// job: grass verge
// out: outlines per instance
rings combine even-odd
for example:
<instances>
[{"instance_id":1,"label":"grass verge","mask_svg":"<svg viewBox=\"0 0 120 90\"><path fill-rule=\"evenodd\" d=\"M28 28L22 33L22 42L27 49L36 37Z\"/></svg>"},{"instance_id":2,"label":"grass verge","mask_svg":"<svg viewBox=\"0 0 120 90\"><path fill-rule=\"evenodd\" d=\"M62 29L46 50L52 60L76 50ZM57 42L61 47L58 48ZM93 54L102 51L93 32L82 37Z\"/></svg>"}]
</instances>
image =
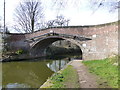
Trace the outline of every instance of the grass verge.
<instances>
[{"instance_id":1,"label":"grass verge","mask_svg":"<svg viewBox=\"0 0 120 90\"><path fill-rule=\"evenodd\" d=\"M113 88L118 88L118 68L119 66L115 64L119 62L116 60L118 60L117 56L114 57L101 60L86 61L83 61L83 62L89 69L90 73L96 74L99 78L100 76L101 82L99 79L98 82L100 86L100 88L104 88L108 87Z\"/></svg>"},{"instance_id":2,"label":"grass verge","mask_svg":"<svg viewBox=\"0 0 120 90\"><path fill-rule=\"evenodd\" d=\"M79 88L78 77L76 70L72 67L74 66L68 65L65 69L60 71L56 73L49 79L49 83L47 83L51 85L52 86L47 85L45 85L50 87L44 87L47 88ZM42 88L44 88L43 86Z\"/></svg>"}]
</instances>

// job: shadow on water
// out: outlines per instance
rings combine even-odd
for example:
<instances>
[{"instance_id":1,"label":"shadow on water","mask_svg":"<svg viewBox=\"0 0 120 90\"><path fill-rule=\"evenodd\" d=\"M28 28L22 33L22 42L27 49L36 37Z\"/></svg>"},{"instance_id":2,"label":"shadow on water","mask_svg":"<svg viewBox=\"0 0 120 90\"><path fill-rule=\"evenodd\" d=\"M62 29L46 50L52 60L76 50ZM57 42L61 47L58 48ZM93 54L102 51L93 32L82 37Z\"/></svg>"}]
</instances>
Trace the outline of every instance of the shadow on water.
<instances>
[{"instance_id":1,"label":"shadow on water","mask_svg":"<svg viewBox=\"0 0 120 90\"><path fill-rule=\"evenodd\" d=\"M81 56L76 55L78 56L61 55L63 56L57 55L59 56L51 56L38 59L29 60L25 61L11 62L4 62L2 65L2 84L3 88L39 88L48 78L49 77L55 72L56 72L62 68L70 61Z\"/></svg>"}]
</instances>

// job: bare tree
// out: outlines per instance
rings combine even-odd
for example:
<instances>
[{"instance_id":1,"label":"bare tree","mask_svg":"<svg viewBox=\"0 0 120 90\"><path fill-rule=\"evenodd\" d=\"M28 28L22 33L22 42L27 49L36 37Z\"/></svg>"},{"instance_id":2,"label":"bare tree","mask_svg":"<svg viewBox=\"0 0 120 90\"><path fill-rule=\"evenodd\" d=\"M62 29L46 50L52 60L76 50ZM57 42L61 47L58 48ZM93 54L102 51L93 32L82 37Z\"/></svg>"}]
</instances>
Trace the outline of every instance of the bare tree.
<instances>
[{"instance_id":1,"label":"bare tree","mask_svg":"<svg viewBox=\"0 0 120 90\"><path fill-rule=\"evenodd\" d=\"M120 2L120 0L89 0L90 4L91 8L92 6L93 12L96 12L99 8L103 7L101 8L107 8L109 12L111 12L115 11L120 8L119 4ZM93 6L94 6L94 7L93 8Z\"/></svg>"},{"instance_id":2,"label":"bare tree","mask_svg":"<svg viewBox=\"0 0 120 90\"><path fill-rule=\"evenodd\" d=\"M23 0L23 2L20 2L19 6L16 8L15 13L15 18L14 19L16 23L16 25L14 25L15 30L20 31L18 32L23 32L24 31L26 33L33 33L37 28L38 23L39 23L41 18L43 18L43 9L41 3L41 1L35 0Z\"/></svg>"},{"instance_id":3,"label":"bare tree","mask_svg":"<svg viewBox=\"0 0 120 90\"><path fill-rule=\"evenodd\" d=\"M120 9L120 5L118 4L120 4L120 0L85 0L89 2L88 8L89 7L90 8L91 6L91 11L92 9L94 13L95 12L100 8L103 7L104 8L108 7L106 8L110 11L109 12L117 10L119 7ZM68 1L72 2L70 3L74 5L77 7L78 5L78 9L80 5L79 5L82 0L57 0L53 0L53 6L51 7L55 6L53 7L57 7L57 13L59 13L61 9L65 9L66 8L68 3L70 2Z\"/></svg>"},{"instance_id":4,"label":"bare tree","mask_svg":"<svg viewBox=\"0 0 120 90\"><path fill-rule=\"evenodd\" d=\"M55 20L51 20L47 22L47 26L49 27L62 26L68 26L70 20L68 19L64 19L66 18L62 15L58 16L57 15Z\"/></svg>"}]
</instances>

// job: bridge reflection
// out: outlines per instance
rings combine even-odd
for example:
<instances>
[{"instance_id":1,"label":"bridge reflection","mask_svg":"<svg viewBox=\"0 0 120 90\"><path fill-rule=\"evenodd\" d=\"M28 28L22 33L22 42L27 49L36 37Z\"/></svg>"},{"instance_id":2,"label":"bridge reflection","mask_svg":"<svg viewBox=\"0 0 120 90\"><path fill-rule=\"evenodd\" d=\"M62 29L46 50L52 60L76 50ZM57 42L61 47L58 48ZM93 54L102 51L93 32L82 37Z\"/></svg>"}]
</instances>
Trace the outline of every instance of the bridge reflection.
<instances>
[{"instance_id":1,"label":"bridge reflection","mask_svg":"<svg viewBox=\"0 0 120 90\"><path fill-rule=\"evenodd\" d=\"M72 55L74 56L70 55L72 56L65 56L67 57L63 56L65 57L57 60L53 60L49 62L46 63L47 66L51 71L56 72L60 70L68 63L73 60L77 59L82 60L82 56L78 55ZM61 55L61 57L62 57L62 56Z\"/></svg>"},{"instance_id":2,"label":"bridge reflection","mask_svg":"<svg viewBox=\"0 0 120 90\"><path fill-rule=\"evenodd\" d=\"M47 63L47 67L51 69L52 71L57 72L58 71L68 63L70 61L65 60L67 61L63 60L57 60L53 61L49 63Z\"/></svg>"}]
</instances>

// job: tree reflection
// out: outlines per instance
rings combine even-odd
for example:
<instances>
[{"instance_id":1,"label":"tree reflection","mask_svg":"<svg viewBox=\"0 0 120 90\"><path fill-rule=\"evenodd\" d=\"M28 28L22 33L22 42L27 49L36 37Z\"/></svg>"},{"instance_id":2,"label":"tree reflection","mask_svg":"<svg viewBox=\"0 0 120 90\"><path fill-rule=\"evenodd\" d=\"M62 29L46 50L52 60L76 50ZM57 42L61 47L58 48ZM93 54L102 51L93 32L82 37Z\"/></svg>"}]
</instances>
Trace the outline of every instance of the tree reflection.
<instances>
[{"instance_id":1,"label":"tree reflection","mask_svg":"<svg viewBox=\"0 0 120 90\"><path fill-rule=\"evenodd\" d=\"M51 69L52 71L56 72L63 68L68 62L68 60L55 60L49 63L47 63L47 67Z\"/></svg>"}]
</instances>

